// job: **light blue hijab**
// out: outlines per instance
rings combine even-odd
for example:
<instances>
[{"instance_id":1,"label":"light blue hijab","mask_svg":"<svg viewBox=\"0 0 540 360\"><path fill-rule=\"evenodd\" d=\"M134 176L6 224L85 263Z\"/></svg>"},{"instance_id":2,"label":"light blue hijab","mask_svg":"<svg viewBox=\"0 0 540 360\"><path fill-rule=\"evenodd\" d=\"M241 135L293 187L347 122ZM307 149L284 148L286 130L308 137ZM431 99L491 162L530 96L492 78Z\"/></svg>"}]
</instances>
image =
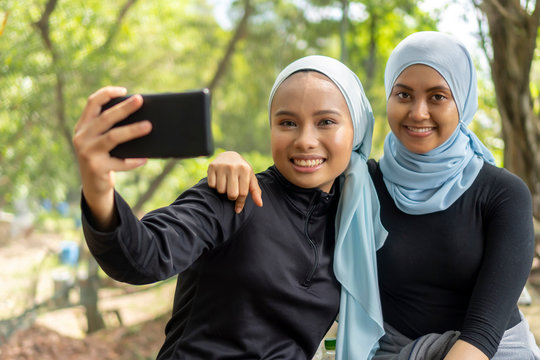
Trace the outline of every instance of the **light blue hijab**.
<instances>
[{"instance_id":1,"label":"light blue hijab","mask_svg":"<svg viewBox=\"0 0 540 360\"><path fill-rule=\"evenodd\" d=\"M408 151L392 132L385 138L384 155L380 160L380 166L385 184L397 207L404 212L413 215L430 213L445 210L453 204L471 185L480 171L485 161L494 164L494 157L475 135L467 127L471 122L478 107L477 82L475 69L470 55L464 45L448 34L431 31L413 33L403 40L393 51L388 60L385 71L385 86L387 101L392 91L393 85L404 69L415 64L424 64L438 71L448 84L452 92L459 115L459 124L449 139L436 148L424 154L418 154Z\"/></svg>"},{"instance_id":2,"label":"light blue hijab","mask_svg":"<svg viewBox=\"0 0 540 360\"><path fill-rule=\"evenodd\" d=\"M316 55L302 58L291 63L279 74L271 91L269 102L269 113L274 95L281 83L290 76L298 71L309 70L316 71L326 76L334 82L344 96L349 109L354 129L353 149L350 162L345 172L336 220L336 239L334 259L334 270L336 277L341 284L340 310L336 353L338 359L346 360L351 359L359 360L370 359L378 347L378 340L384 334L377 275L376 252L383 244L387 234L380 221L378 198L368 170L366 162L370 154L374 119L370 104L365 95L360 80L350 69L336 59Z\"/></svg>"}]
</instances>

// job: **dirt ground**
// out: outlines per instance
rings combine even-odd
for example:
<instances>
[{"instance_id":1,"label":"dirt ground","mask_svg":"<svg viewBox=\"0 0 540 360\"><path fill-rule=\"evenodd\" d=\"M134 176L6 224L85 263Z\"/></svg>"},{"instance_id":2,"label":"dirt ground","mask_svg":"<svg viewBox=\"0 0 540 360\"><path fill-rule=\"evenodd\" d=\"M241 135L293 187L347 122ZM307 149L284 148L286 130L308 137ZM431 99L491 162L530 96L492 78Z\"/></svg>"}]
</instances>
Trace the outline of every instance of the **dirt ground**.
<instances>
[{"instance_id":1,"label":"dirt ground","mask_svg":"<svg viewBox=\"0 0 540 360\"><path fill-rule=\"evenodd\" d=\"M29 328L15 333L5 344L0 347L0 358L4 360L131 360L155 359L160 346L164 339L163 332L167 317L163 315L159 318L128 327L119 327L103 330L81 339L64 335L44 325L36 324Z\"/></svg>"},{"instance_id":2,"label":"dirt ground","mask_svg":"<svg viewBox=\"0 0 540 360\"><path fill-rule=\"evenodd\" d=\"M7 360L145 360L154 359L164 339L164 329L168 318L174 291L174 281L162 286L135 294L112 290L105 291L100 301L100 309L104 312L107 328L90 335L85 336L85 316L83 307L73 307L41 314L31 326L16 332L8 339L0 339L0 359ZM0 281L3 285L0 289L0 304L9 307L18 299L10 300L14 295L15 284L20 283L20 269L27 263L36 262L44 251L51 251L58 243L59 239L52 237L41 239L33 235L31 239L13 244L3 244L0 248ZM520 307L527 318L538 343L540 343L540 267L534 267L527 287L532 300L531 304ZM335 336L336 326L329 331L328 337ZM119 313L122 320L121 325L117 317L112 315ZM0 319L7 318L4 313ZM25 254L21 259L20 254Z\"/></svg>"},{"instance_id":3,"label":"dirt ground","mask_svg":"<svg viewBox=\"0 0 540 360\"><path fill-rule=\"evenodd\" d=\"M127 286L109 287L100 292L99 306L107 328L88 336L85 335L86 323L85 309L81 306L76 306L38 313L31 326L24 327L5 340L0 332L0 359L5 360L129 360L155 359L158 351L164 339L164 329L170 312L175 286L174 282L166 282L154 287L143 287ZM28 297L31 292L38 303L49 297L55 288L51 276L57 269L51 269L46 263L51 261L63 240L55 235L33 234L25 238L19 238L9 242L3 241L0 246L0 321L22 313L21 309L28 308ZM78 303L78 289L70 290L70 300L74 303ZM34 291L28 290L34 287Z\"/></svg>"}]
</instances>

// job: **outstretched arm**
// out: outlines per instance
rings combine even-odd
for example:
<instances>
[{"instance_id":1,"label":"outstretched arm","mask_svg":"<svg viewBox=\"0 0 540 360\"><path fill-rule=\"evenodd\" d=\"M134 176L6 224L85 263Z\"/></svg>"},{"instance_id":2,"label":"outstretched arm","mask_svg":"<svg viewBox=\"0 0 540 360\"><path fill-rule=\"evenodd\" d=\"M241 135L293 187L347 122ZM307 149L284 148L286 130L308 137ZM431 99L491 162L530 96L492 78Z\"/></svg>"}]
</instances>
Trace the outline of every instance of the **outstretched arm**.
<instances>
[{"instance_id":1,"label":"outstretched arm","mask_svg":"<svg viewBox=\"0 0 540 360\"><path fill-rule=\"evenodd\" d=\"M219 154L216 158L209 166L207 173L208 175L208 184L211 188L215 188L219 193L226 194L230 200L235 200L235 212L240 213L244 206L247 196L250 193L255 204L260 207L263 207L261 191L256 177L253 170L248 162L242 158L241 154L231 151Z\"/></svg>"},{"instance_id":2,"label":"outstretched arm","mask_svg":"<svg viewBox=\"0 0 540 360\"><path fill-rule=\"evenodd\" d=\"M102 113L100 108L113 98L126 95L126 89L121 87L106 87L99 90L90 96L79 120L75 127L73 142L77 155L82 184L82 191L96 226L101 230L109 230L115 227L116 221L114 202L114 172L131 170L146 163L146 159L121 159L110 156L109 151L119 144L147 134L151 131L151 122L145 121L120 127L112 128L114 124L122 120L141 107L143 101L141 95L135 95Z\"/></svg>"}]
</instances>

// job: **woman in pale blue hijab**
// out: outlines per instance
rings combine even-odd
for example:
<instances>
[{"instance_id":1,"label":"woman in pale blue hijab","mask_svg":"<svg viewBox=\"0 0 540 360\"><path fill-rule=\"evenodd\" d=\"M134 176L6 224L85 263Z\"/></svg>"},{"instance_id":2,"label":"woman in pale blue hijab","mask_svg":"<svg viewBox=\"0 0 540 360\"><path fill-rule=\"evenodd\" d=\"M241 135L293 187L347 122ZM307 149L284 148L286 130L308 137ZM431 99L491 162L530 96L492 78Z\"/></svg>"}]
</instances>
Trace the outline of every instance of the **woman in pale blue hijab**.
<instances>
[{"instance_id":1,"label":"woman in pale blue hijab","mask_svg":"<svg viewBox=\"0 0 540 360\"><path fill-rule=\"evenodd\" d=\"M298 59L285 68L278 76L270 94L268 105L270 109L274 95L282 82L299 71L316 71L326 76L338 87L346 101L353 124L354 138L348 166L340 180L341 193L336 218L336 238L334 260L334 273L341 286L340 309L336 351L337 359L370 359L378 348L378 341L384 332L376 269L376 252L383 244L387 233L380 223L379 204L373 183L368 172L367 163L370 153L374 119L370 103L364 93L361 82L352 71L339 61L328 57L315 55ZM208 183L212 187L216 187L216 177L220 175L215 161L209 169ZM326 171L324 163L313 173Z\"/></svg>"},{"instance_id":2,"label":"woman in pale blue hijab","mask_svg":"<svg viewBox=\"0 0 540 360\"><path fill-rule=\"evenodd\" d=\"M473 62L465 46L449 35L429 31L412 34L401 42L390 55L385 72L388 122L392 130L385 139L384 154L379 163L369 160L370 171L381 203L381 220L389 233L385 245L377 252L381 299L386 332L375 359L495 359L499 360L540 359L540 353L526 322L516 305L530 271L534 250L531 195L523 181L507 171L495 166L492 154L468 128L477 110L477 81Z\"/></svg>"},{"instance_id":3,"label":"woman in pale blue hijab","mask_svg":"<svg viewBox=\"0 0 540 360\"><path fill-rule=\"evenodd\" d=\"M372 359L516 360L540 359L540 352L517 303L530 271L534 250L531 195L523 181L506 170L496 167L491 153L468 127L477 111L478 103L476 71L470 55L464 45L453 37L439 32L418 32L404 39L393 51L387 63L385 74L388 119L391 129L385 141L384 154L379 163L373 160L367 162L380 204L381 221L388 234L385 242L366 251L362 229L341 221L337 222L338 233L334 265L337 277L347 290L350 283L356 284L355 294L374 291L370 285L376 266L385 331L375 356L371 353L365 357L346 356L342 359ZM346 349L354 349L354 339L365 346L367 339L372 339L373 332L351 331L349 327L341 324L343 314L355 313L347 306L348 294L341 302L338 342ZM377 300L369 297L369 301L356 301L365 309L355 321L371 324L364 314L376 314ZM353 200L343 196L340 220L355 212L355 206L342 206ZM376 249L376 258L362 268L359 263ZM348 248L340 246L340 234L349 234L346 243ZM246 175L240 175L236 183L249 183ZM349 179L357 170L350 168L346 175ZM251 192L256 194L255 186L251 185ZM231 158L230 164L238 163Z\"/></svg>"},{"instance_id":4,"label":"woman in pale blue hijab","mask_svg":"<svg viewBox=\"0 0 540 360\"><path fill-rule=\"evenodd\" d=\"M376 269L376 252L384 243L387 233L380 223L379 206L377 195L368 171L366 162L370 154L374 119L370 104L363 90L362 84L356 75L339 61L325 56L307 56L292 63L279 74L270 95L269 108L275 91L284 80L298 71L316 71L325 75L335 83L345 98L352 120L354 133L353 150L349 164L341 181L341 194L336 219L336 239L334 261L334 273L341 285L340 310L336 353L338 359L367 359L372 357L378 346L378 340L383 334L383 323L378 291L378 283Z\"/></svg>"}]
</instances>

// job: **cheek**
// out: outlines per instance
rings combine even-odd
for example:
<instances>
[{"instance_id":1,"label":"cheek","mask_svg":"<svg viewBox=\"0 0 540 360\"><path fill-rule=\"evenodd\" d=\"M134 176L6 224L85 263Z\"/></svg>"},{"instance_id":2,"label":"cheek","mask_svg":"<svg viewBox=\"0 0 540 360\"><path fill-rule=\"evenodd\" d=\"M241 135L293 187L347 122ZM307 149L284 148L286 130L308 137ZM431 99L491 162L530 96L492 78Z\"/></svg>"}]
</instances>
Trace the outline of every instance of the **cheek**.
<instances>
[{"instance_id":1,"label":"cheek","mask_svg":"<svg viewBox=\"0 0 540 360\"><path fill-rule=\"evenodd\" d=\"M397 123L399 118L402 117L402 113L403 111L400 107L393 103L392 99L390 99L387 104L386 111L387 109L387 117L388 123L392 131L394 132L396 126L398 126Z\"/></svg>"},{"instance_id":2,"label":"cheek","mask_svg":"<svg viewBox=\"0 0 540 360\"><path fill-rule=\"evenodd\" d=\"M455 130L459 123L459 115L456 109L454 108L449 108L442 112L441 113L441 119L444 119L444 125L447 129L447 131L452 133Z\"/></svg>"},{"instance_id":3,"label":"cheek","mask_svg":"<svg viewBox=\"0 0 540 360\"><path fill-rule=\"evenodd\" d=\"M339 153L338 157L344 159L349 160L349 154L352 152L354 136L352 126L350 128L348 127L339 129L335 134L333 138L332 145Z\"/></svg>"},{"instance_id":4,"label":"cheek","mask_svg":"<svg viewBox=\"0 0 540 360\"><path fill-rule=\"evenodd\" d=\"M342 128L337 131L334 137L334 143L339 144L343 146L345 146L349 145L349 147L352 147L353 137L353 131L352 127L350 128Z\"/></svg>"},{"instance_id":5,"label":"cheek","mask_svg":"<svg viewBox=\"0 0 540 360\"><path fill-rule=\"evenodd\" d=\"M282 133L276 132L271 134L271 150L274 157L279 156L285 156L284 151L288 144L288 140L286 136L285 137Z\"/></svg>"}]
</instances>

